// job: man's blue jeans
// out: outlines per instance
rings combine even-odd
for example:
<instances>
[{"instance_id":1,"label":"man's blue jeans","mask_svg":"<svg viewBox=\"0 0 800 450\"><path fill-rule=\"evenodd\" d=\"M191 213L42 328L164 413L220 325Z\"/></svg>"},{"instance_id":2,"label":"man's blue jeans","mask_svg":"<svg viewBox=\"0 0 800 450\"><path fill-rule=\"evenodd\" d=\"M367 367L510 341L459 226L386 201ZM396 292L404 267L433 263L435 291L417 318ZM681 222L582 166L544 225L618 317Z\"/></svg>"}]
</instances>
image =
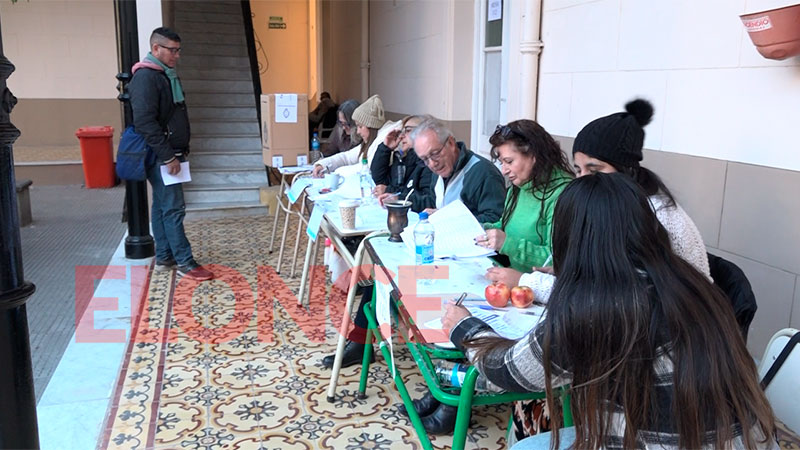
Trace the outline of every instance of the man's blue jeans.
<instances>
[{"instance_id":1,"label":"man's blue jeans","mask_svg":"<svg viewBox=\"0 0 800 450\"><path fill-rule=\"evenodd\" d=\"M181 183L165 186L160 172L161 164L157 163L147 169L147 176L152 188L152 199L151 220L153 235L156 247L156 261L168 261L174 259L179 266L188 265L194 263L190 243L186 237L183 223L185 215L185 205L182 186Z\"/></svg>"}]
</instances>

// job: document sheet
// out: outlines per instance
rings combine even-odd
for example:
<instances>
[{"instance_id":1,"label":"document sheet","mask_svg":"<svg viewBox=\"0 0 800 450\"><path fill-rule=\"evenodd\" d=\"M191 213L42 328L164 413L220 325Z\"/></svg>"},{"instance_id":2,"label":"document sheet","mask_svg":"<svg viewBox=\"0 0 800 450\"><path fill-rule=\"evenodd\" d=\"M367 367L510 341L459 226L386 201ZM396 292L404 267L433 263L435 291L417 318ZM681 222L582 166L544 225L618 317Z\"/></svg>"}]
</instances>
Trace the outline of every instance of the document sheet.
<instances>
[{"instance_id":1,"label":"document sheet","mask_svg":"<svg viewBox=\"0 0 800 450\"><path fill-rule=\"evenodd\" d=\"M429 217L429 221L434 227L434 257L439 259L444 258L463 258L495 255L493 250L478 246L474 241L477 236L484 234L484 229L461 200L457 200L438 210ZM414 247L413 228L408 227L400 234L404 241L413 251Z\"/></svg>"}]
</instances>

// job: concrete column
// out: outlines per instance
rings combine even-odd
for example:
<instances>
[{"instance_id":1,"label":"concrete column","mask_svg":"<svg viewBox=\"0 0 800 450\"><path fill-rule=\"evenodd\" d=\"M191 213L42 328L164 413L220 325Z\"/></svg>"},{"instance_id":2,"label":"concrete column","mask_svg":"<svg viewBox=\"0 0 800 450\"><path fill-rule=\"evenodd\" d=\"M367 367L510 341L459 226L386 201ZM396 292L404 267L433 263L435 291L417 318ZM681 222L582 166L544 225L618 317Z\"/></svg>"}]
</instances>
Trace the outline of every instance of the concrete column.
<instances>
[{"instance_id":1,"label":"concrete column","mask_svg":"<svg viewBox=\"0 0 800 450\"><path fill-rule=\"evenodd\" d=\"M536 119L539 59L543 45L540 39L541 7L541 0L537 1L525 1L522 20L522 33L519 45L520 59L520 97L526 100L520 103L520 117Z\"/></svg>"}]
</instances>

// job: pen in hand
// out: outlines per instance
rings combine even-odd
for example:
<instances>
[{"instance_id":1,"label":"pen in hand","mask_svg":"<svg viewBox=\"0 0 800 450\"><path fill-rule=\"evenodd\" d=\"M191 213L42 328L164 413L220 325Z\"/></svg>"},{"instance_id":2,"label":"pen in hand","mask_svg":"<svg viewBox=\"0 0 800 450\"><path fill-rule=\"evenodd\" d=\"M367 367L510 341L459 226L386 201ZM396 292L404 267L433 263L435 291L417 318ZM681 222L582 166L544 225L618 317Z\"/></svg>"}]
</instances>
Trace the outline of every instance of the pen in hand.
<instances>
[{"instance_id":1,"label":"pen in hand","mask_svg":"<svg viewBox=\"0 0 800 450\"><path fill-rule=\"evenodd\" d=\"M461 306L461 305L466 297L467 297L467 293L465 292L461 294L455 302L456 307L457 306Z\"/></svg>"}]
</instances>

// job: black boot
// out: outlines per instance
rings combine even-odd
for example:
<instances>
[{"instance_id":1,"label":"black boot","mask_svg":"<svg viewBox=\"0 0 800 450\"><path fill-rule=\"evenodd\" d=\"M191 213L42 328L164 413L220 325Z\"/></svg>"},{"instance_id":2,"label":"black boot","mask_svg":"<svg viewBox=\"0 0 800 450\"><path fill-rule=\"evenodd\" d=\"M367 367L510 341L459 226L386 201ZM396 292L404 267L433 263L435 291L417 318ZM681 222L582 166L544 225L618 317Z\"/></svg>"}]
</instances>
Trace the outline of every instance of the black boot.
<instances>
[{"instance_id":1,"label":"black boot","mask_svg":"<svg viewBox=\"0 0 800 450\"><path fill-rule=\"evenodd\" d=\"M440 404L432 414L422 417L422 423L427 432L434 435L449 434L454 431L458 409L457 407L443 404Z\"/></svg>"},{"instance_id":2,"label":"black boot","mask_svg":"<svg viewBox=\"0 0 800 450\"><path fill-rule=\"evenodd\" d=\"M414 408L420 417L426 416L434 412L441 403L428 391L422 398L413 400ZM397 408L401 415L408 416L408 413L404 404L400 404Z\"/></svg>"},{"instance_id":3,"label":"black boot","mask_svg":"<svg viewBox=\"0 0 800 450\"><path fill-rule=\"evenodd\" d=\"M352 366L358 364L362 364L365 345L352 341L347 341L343 354L341 367L343 368ZM335 354L334 354L323 357L322 363L325 368L332 369L334 364ZM370 362L375 362L374 350L371 354Z\"/></svg>"}]
</instances>

